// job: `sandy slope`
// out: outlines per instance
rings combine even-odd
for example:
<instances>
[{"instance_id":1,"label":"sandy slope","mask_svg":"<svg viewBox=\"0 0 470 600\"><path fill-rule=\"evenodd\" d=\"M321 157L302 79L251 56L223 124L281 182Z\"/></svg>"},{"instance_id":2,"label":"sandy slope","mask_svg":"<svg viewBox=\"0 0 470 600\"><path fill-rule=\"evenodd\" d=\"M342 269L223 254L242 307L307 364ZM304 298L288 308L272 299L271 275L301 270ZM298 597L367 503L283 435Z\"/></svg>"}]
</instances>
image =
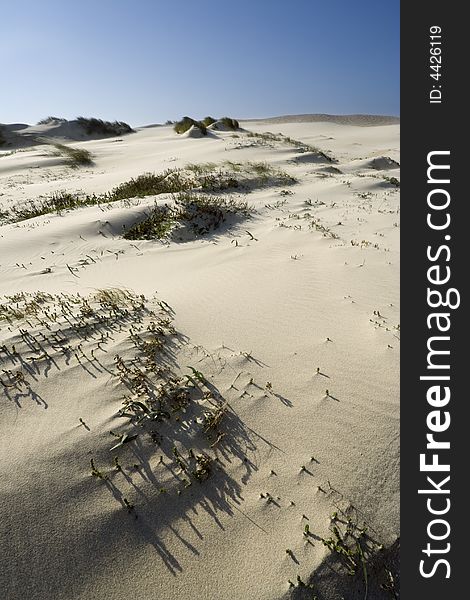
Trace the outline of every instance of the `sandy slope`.
<instances>
[{"instance_id":1,"label":"sandy slope","mask_svg":"<svg viewBox=\"0 0 470 600\"><path fill-rule=\"evenodd\" d=\"M287 580L307 580L329 554L319 538L329 536L330 515L339 509L370 528L371 536L387 545L398 538L399 191L382 177L399 177L399 170L373 160L384 156L399 161L398 125L364 127L327 122L247 122L241 124L253 132L275 131L320 148L336 158L336 171L286 143L253 144L254 138L222 132L203 139L177 137L169 127L150 127L117 139L73 143L94 153L95 166L72 170L40 146L0 157L0 210L60 190L102 193L140 173L208 161L267 161L300 179L288 189L267 186L247 195L256 212L251 219L189 243L123 240L121 226L131 224L154 202L151 198L45 216L0 227L1 294L45 292L89 295L102 288L126 288L149 297L148 306L165 317L156 301L163 300L174 309L174 324L180 335L171 351L172 369L188 374L187 364L197 367L230 405L220 430L225 436L214 448L183 425L175 443L180 451L193 447L219 458L208 481L181 488L171 443L152 448L141 436L118 452L124 471L113 471L112 430L124 431L123 419L116 416L126 391L116 379L114 356L132 357L127 325L116 323L97 363L50 350L51 359L24 363L27 383L1 389L1 587L7 599L150 598L214 600L275 600L291 593ZM18 332L18 323L1 322L2 368L12 372L1 377L6 382L32 354ZM106 482L90 476L90 456L110 477ZM40 323L21 324L40 339L46 331ZM97 341L84 340L81 348L89 358ZM319 598L340 598L330 587L325 593L319 581ZM123 497L136 506L130 514L123 505ZM144 329L151 320L147 313L138 322ZM303 536L307 516L311 536ZM73 329L69 343L80 343ZM337 236L322 235L319 225Z\"/></svg>"}]
</instances>

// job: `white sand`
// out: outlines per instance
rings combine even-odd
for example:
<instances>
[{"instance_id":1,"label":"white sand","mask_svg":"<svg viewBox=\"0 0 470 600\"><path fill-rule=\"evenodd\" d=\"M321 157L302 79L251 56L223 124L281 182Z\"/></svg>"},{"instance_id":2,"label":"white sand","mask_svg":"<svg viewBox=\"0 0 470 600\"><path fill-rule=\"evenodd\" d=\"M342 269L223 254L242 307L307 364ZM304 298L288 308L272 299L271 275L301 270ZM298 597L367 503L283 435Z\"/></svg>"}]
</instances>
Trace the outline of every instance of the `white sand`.
<instances>
[{"instance_id":1,"label":"white sand","mask_svg":"<svg viewBox=\"0 0 470 600\"><path fill-rule=\"evenodd\" d=\"M114 370L113 355L130 356L131 350L124 331L114 336L99 370L57 357L56 365L27 378L40 399L34 400L25 387L0 389L1 414L0 429L1 590L8 600L153 598L212 600L274 600L289 593L288 579L309 578L329 553L318 538L329 536L330 514L352 504L378 540L391 545L399 535L399 379L399 191L381 177L399 177L399 170L387 161L370 162L384 156L399 162L399 125L364 127L327 122L249 122L240 125L250 131L280 133L317 147L335 157L341 174L287 144L250 145L255 139L220 131L200 140L176 135L170 127L149 127L121 138L72 143L93 153L95 166L71 169L41 146L0 157L0 211L59 190L101 193L137 175L200 162L267 161L300 179L284 196L279 186L255 190L246 198L258 211L250 220L191 242L127 241L121 237L122 224L131 224L154 199L146 198L126 207L120 203L45 216L0 227L0 294L22 291L89 294L100 288L124 287L149 297L156 293L175 310L175 327L187 338L175 351L175 360L184 373L187 365L196 365L230 403L231 411L218 452L221 462L212 476L177 495L171 470L158 464L159 448L151 458L133 441L119 455L129 473L114 473L112 482L135 506L136 520L103 482L89 475L91 455L104 470L112 470L112 430L124 426L116 414L125 391L104 367ZM0 343L23 348L15 325L11 332L3 320ZM306 212L339 236L336 240L309 226ZM1 353L2 368L17 372L21 365ZM305 540L303 515L307 515L313 537ZM130 467L139 460L146 467L139 473ZM275 503L259 497L269 491ZM297 561L285 553L291 548ZM78 423L82 417L90 431Z\"/></svg>"}]
</instances>

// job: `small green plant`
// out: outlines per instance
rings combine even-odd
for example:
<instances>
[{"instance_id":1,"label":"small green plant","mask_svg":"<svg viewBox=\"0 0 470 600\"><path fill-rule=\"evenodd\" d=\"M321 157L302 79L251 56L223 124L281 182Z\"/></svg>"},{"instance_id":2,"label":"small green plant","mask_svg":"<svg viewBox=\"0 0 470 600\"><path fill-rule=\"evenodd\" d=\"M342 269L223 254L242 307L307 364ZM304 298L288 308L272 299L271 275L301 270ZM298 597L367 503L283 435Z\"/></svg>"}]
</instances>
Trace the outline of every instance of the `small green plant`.
<instances>
[{"instance_id":1,"label":"small green plant","mask_svg":"<svg viewBox=\"0 0 470 600\"><path fill-rule=\"evenodd\" d=\"M187 367L192 370L192 374L191 381L193 378L195 379L201 383L205 384L207 380L206 379L202 372L198 371L198 370L191 366Z\"/></svg>"},{"instance_id":2,"label":"small green plant","mask_svg":"<svg viewBox=\"0 0 470 600\"><path fill-rule=\"evenodd\" d=\"M383 176L383 179L392 185L396 187L400 187L400 181L395 177Z\"/></svg>"},{"instance_id":3,"label":"small green plant","mask_svg":"<svg viewBox=\"0 0 470 600\"><path fill-rule=\"evenodd\" d=\"M203 454L196 457L196 466L192 473L194 478L201 482L207 479L210 475L211 471L212 460L207 454Z\"/></svg>"},{"instance_id":4,"label":"small green plant","mask_svg":"<svg viewBox=\"0 0 470 600\"><path fill-rule=\"evenodd\" d=\"M203 421L204 433L209 433L217 429L221 422L227 410L227 403L216 406L212 409L210 409L204 412Z\"/></svg>"},{"instance_id":5,"label":"small green plant","mask_svg":"<svg viewBox=\"0 0 470 600\"><path fill-rule=\"evenodd\" d=\"M119 435L111 431L110 434L119 439L119 442L110 449L110 451L111 451L115 450L136 439L138 434L130 435L126 433Z\"/></svg>"},{"instance_id":6,"label":"small green plant","mask_svg":"<svg viewBox=\"0 0 470 600\"><path fill-rule=\"evenodd\" d=\"M390 558L394 562L394 556L400 550L397 542L385 552L383 545L373 540L367 534L367 529L365 525L359 526L357 522L351 518L352 505L348 512L341 511L343 519L339 519L337 511L332 515L330 529L333 535L327 539L321 538L322 543L330 550L336 563L333 569L344 569L349 576L362 578L363 582L364 600L367 600L372 575L375 588L379 583L381 588L389 592L394 599L398 600L394 576L388 565Z\"/></svg>"}]
</instances>

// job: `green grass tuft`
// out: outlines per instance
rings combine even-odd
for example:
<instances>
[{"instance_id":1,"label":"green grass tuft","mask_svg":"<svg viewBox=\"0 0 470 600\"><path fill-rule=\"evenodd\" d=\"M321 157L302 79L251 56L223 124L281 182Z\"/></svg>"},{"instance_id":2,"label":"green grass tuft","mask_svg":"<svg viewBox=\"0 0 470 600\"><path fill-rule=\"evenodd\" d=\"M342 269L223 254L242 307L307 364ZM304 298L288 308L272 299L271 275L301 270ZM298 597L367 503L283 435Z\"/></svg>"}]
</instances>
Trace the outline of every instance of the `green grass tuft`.
<instances>
[{"instance_id":1,"label":"green grass tuft","mask_svg":"<svg viewBox=\"0 0 470 600\"><path fill-rule=\"evenodd\" d=\"M396 187L400 187L400 182L397 178L393 176L391 177L387 176L383 176L383 179L392 185Z\"/></svg>"},{"instance_id":2,"label":"green grass tuft","mask_svg":"<svg viewBox=\"0 0 470 600\"><path fill-rule=\"evenodd\" d=\"M93 164L92 157L91 153L84 149L80 149L68 146L62 144L56 143L52 146L58 151L58 155L64 156L72 167L76 167Z\"/></svg>"},{"instance_id":3,"label":"green grass tuft","mask_svg":"<svg viewBox=\"0 0 470 600\"><path fill-rule=\"evenodd\" d=\"M141 240L162 239L170 232L173 226L174 222L171 215L171 212L167 206L158 206L156 205L144 219L135 224L127 230L123 237L129 240Z\"/></svg>"},{"instance_id":4,"label":"green grass tuft","mask_svg":"<svg viewBox=\"0 0 470 600\"><path fill-rule=\"evenodd\" d=\"M36 201L33 200L28 202L24 205L13 207L8 215L13 222L23 221L32 218L47 214L56 213L60 213L64 211L98 203L99 202L89 202L85 199L82 199L68 192L63 191L61 192L55 192L50 198L42 198Z\"/></svg>"},{"instance_id":5,"label":"green grass tuft","mask_svg":"<svg viewBox=\"0 0 470 600\"><path fill-rule=\"evenodd\" d=\"M191 188L191 184L182 174L178 169L169 169L160 174L146 173L121 184L105 195L106 201L109 202L137 197L141 198L151 195L157 195L165 193L174 193Z\"/></svg>"}]
</instances>

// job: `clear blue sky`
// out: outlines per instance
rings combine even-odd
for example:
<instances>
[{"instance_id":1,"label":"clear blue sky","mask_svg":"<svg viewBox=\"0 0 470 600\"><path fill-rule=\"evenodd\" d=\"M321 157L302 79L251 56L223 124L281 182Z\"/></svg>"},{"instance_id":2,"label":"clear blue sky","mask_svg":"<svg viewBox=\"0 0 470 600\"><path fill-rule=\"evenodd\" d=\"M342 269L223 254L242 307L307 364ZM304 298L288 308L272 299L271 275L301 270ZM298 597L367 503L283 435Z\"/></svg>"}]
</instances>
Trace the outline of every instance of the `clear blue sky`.
<instances>
[{"instance_id":1,"label":"clear blue sky","mask_svg":"<svg viewBox=\"0 0 470 600\"><path fill-rule=\"evenodd\" d=\"M128 121L131 125L149 124L188 115L198 118L206 116L258 117L302 113L348 113L399 114L399 0L14 0L2 2L0 14L0 59L1 69L0 122L34 122L49 115L73 118L80 115Z\"/></svg>"}]
</instances>

